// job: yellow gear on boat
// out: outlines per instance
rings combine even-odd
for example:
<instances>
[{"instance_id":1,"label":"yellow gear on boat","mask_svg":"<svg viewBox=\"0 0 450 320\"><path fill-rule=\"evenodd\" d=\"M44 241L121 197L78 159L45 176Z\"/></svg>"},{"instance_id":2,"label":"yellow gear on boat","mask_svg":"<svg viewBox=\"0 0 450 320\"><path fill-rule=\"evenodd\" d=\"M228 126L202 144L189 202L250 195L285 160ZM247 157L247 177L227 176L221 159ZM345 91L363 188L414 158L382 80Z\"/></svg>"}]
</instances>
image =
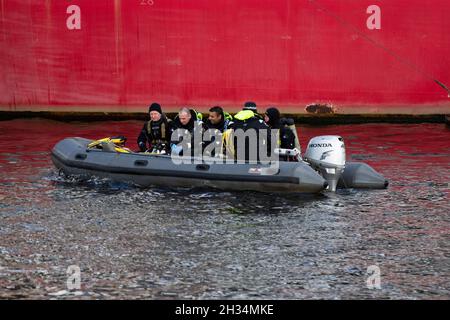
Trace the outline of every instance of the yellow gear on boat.
<instances>
[{"instance_id":1,"label":"yellow gear on boat","mask_svg":"<svg viewBox=\"0 0 450 320\"><path fill-rule=\"evenodd\" d=\"M196 120L201 120L199 121L203 120L203 115L202 113L195 110L196 109L191 109L195 114L196 116Z\"/></svg>"},{"instance_id":2,"label":"yellow gear on boat","mask_svg":"<svg viewBox=\"0 0 450 320\"><path fill-rule=\"evenodd\" d=\"M110 140L109 136L108 138L105 138L97 140L94 141L87 145L89 146L86 147L90 148L93 148L99 145L104 142L106 143L110 141Z\"/></svg>"},{"instance_id":3,"label":"yellow gear on boat","mask_svg":"<svg viewBox=\"0 0 450 320\"><path fill-rule=\"evenodd\" d=\"M222 137L222 149L225 155L225 156L229 157L233 159L235 157L234 142L234 136L233 132L235 132L231 129L228 129L223 132Z\"/></svg>"},{"instance_id":4,"label":"yellow gear on boat","mask_svg":"<svg viewBox=\"0 0 450 320\"><path fill-rule=\"evenodd\" d=\"M224 120L232 121L233 120L233 116L227 112L225 111L223 112L224 116Z\"/></svg>"},{"instance_id":5,"label":"yellow gear on boat","mask_svg":"<svg viewBox=\"0 0 450 320\"><path fill-rule=\"evenodd\" d=\"M114 145L114 149L116 152L123 153L129 153L133 152L129 149L124 147L124 146L126 139L126 138L121 136L119 137L109 137L96 140L88 144L87 148L92 148L101 147L102 149L102 144L112 144Z\"/></svg>"},{"instance_id":6,"label":"yellow gear on boat","mask_svg":"<svg viewBox=\"0 0 450 320\"><path fill-rule=\"evenodd\" d=\"M255 113L253 111L249 110L241 110L234 116L234 120L235 119L243 121L247 120L255 116Z\"/></svg>"},{"instance_id":7,"label":"yellow gear on boat","mask_svg":"<svg viewBox=\"0 0 450 320\"><path fill-rule=\"evenodd\" d=\"M115 150L116 152L123 153L131 153L131 150L127 148L117 147L116 145Z\"/></svg>"}]
</instances>

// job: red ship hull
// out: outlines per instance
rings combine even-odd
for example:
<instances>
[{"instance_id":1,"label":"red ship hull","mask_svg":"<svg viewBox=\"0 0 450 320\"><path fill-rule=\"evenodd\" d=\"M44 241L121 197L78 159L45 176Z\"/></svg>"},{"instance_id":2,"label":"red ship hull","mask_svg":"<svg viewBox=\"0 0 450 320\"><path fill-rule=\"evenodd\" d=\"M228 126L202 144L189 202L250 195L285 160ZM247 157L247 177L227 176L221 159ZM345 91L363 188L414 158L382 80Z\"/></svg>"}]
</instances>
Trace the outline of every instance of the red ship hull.
<instances>
[{"instance_id":1,"label":"red ship hull","mask_svg":"<svg viewBox=\"0 0 450 320\"><path fill-rule=\"evenodd\" d=\"M212 105L221 105L231 111L239 109L246 100L253 100L263 109L269 105L276 105L285 113L307 113L307 105L327 105L334 113L379 114L450 114L450 100L447 88L450 83L450 20L447 15L450 5L449 0L434 0L428 3L416 0L376 0L379 11L370 11L375 1L297 0L276 1L272 0L92 0L52 1L0 0L0 111L72 111L141 112L153 101L159 101L168 112L183 106L194 106L203 111Z\"/></svg>"}]
</instances>

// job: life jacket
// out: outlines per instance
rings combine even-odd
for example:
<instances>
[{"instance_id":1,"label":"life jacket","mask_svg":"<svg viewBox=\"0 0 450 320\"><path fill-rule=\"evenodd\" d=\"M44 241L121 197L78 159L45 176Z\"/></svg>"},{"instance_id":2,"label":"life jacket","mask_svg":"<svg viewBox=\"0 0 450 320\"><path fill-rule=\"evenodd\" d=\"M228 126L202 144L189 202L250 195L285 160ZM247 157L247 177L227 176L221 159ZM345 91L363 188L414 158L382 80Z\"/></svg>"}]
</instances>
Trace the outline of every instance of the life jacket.
<instances>
[{"instance_id":1,"label":"life jacket","mask_svg":"<svg viewBox=\"0 0 450 320\"><path fill-rule=\"evenodd\" d=\"M267 129L268 127L260 116L256 113L255 113L251 110L242 110L235 115L231 126L230 127L235 130L240 129L247 131L247 129L252 128L257 130L262 129Z\"/></svg>"},{"instance_id":2,"label":"life jacket","mask_svg":"<svg viewBox=\"0 0 450 320\"><path fill-rule=\"evenodd\" d=\"M245 121L252 118L256 116L256 115L253 111L249 110L240 110L234 117L234 119L241 121Z\"/></svg>"},{"instance_id":3,"label":"life jacket","mask_svg":"<svg viewBox=\"0 0 450 320\"><path fill-rule=\"evenodd\" d=\"M189 109L192 110L194 112L196 119L196 120L201 121L203 120L203 114L199 112L194 109Z\"/></svg>"},{"instance_id":4,"label":"life jacket","mask_svg":"<svg viewBox=\"0 0 450 320\"><path fill-rule=\"evenodd\" d=\"M229 113L225 111L223 113L224 120L232 121L233 120L233 116Z\"/></svg>"},{"instance_id":5,"label":"life jacket","mask_svg":"<svg viewBox=\"0 0 450 320\"><path fill-rule=\"evenodd\" d=\"M232 159L236 158L235 157L234 142L233 133L233 129L224 130L224 131L222 135L222 144L221 149L226 156Z\"/></svg>"},{"instance_id":6,"label":"life jacket","mask_svg":"<svg viewBox=\"0 0 450 320\"><path fill-rule=\"evenodd\" d=\"M223 114L224 124L223 131L226 131L230 125L233 121L233 116L227 112L224 111Z\"/></svg>"},{"instance_id":7,"label":"life jacket","mask_svg":"<svg viewBox=\"0 0 450 320\"><path fill-rule=\"evenodd\" d=\"M147 128L146 128L149 135L151 135L152 139L152 140L148 142L153 145L157 143L166 142L171 138L167 136L167 131L169 127L169 123L171 120L166 118L165 115L161 115L161 120L157 121L153 121L151 120L147 122ZM161 123L158 122L161 121ZM156 137L159 136L159 138Z\"/></svg>"}]
</instances>

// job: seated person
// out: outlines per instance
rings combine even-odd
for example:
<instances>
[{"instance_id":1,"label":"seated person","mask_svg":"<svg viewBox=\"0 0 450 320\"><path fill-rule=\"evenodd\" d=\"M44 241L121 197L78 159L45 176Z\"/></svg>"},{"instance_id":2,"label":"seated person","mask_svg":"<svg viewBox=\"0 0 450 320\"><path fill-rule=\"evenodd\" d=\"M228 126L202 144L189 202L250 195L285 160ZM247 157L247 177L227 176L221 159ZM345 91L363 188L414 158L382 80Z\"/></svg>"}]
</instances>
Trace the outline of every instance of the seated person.
<instances>
[{"instance_id":1,"label":"seated person","mask_svg":"<svg viewBox=\"0 0 450 320\"><path fill-rule=\"evenodd\" d=\"M222 108L219 106L215 106L210 109L209 110L209 116L207 120L206 120L204 124L204 128L205 130L212 129L216 129L220 131L221 132L223 132L228 129L228 128L232 122L232 117L228 113L224 112Z\"/></svg>"},{"instance_id":2,"label":"seated person","mask_svg":"<svg viewBox=\"0 0 450 320\"><path fill-rule=\"evenodd\" d=\"M203 123L201 119L202 119L202 115L195 110L184 107L179 112L171 124L171 149L175 154L182 155L182 148L179 144L181 141L180 136L191 134L191 139L188 143L190 149L195 150L191 147L194 145L194 135L196 130L200 130L199 135L200 133L200 152L202 149L202 127Z\"/></svg>"},{"instance_id":3,"label":"seated person","mask_svg":"<svg viewBox=\"0 0 450 320\"><path fill-rule=\"evenodd\" d=\"M149 151L153 153L168 153L170 149L170 137L171 133L170 128L170 119L168 119L162 111L161 106L157 103L152 103L149 109L149 114L150 120L145 123L142 129L137 141L139 148L141 152Z\"/></svg>"},{"instance_id":4,"label":"seated person","mask_svg":"<svg viewBox=\"0 0 450 320\"><path fill-rule=\"evenodd\" d=\"M270 129L257 112L257 107L255 103L251 101L244 103L243 110L239 111L234 117L233 123L229 126L233 131L233 138L228 139L227 146L227 155L233 155L236 160L255 160L259 161L260 146L265 146L269 155L271 151L270 134ZM256 134L258 144L252 144L249 138L245 138L244 145L244 149L239 152L238 148L243 148L238 144L237 133L240 128L245 132L249 130L254 130ZM254 158L255 154L255 150L251 148L256 148L256 158ZM244 153L244 159L240 159Z\"/></svg>"},{"instance_id":5,"label":"seated person","mask_svg":"<svg viewBox=\"0 0 450 320\"><path fill-rule=\"evenodd\" d=\"M205 132L205 139L203 147L205 148L211 144L215 142L214 149L208 148L206 152L208 156L216 156L216 150L223 150L222 141L222 133L227 130L232 122L232 116L228 113L223 111L223 109L219 106L213 106L209 111L209 117L205 122L203 128ZM208 133L207 130L211 130L213 132Z\"/></svg>"},{"instance_id":6,"label":"seated person","mask_svg":"<svg viewBox=\"0 0 450 320\"><path fill-rule=\"evenodd\" d=\"M273 130L279 130L278 135L278 148L287 149L294 149L296 146L296 135L288 125L287 119L281 119L279 109L272 107L267 109L264 116L264 120L267 125ZM282 160L288 160L287 157L281 157Z\"/></svg>"}]
</instances>

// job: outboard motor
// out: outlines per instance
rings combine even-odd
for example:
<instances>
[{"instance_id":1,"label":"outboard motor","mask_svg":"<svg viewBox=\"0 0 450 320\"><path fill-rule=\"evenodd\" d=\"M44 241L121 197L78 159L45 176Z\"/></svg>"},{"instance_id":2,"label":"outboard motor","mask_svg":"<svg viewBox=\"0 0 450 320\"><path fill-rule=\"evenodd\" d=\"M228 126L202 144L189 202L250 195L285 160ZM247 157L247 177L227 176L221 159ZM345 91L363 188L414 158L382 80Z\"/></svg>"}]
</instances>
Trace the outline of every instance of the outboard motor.
<instances>
[{"instance_id":1,"label":"outboard motor","mask_svg":"<svg viewBox=\"0 0 450 320\"><path fill-rule=\"evenodd\" d=\"M345 167L346 157L344 141L342 137L328 135L330 136L319 136L312 138L309 142L303 159L308 162L314 169L320 172L329 185L329 190L336 191L336 187Z\"/></svg>"}]
</instances>

